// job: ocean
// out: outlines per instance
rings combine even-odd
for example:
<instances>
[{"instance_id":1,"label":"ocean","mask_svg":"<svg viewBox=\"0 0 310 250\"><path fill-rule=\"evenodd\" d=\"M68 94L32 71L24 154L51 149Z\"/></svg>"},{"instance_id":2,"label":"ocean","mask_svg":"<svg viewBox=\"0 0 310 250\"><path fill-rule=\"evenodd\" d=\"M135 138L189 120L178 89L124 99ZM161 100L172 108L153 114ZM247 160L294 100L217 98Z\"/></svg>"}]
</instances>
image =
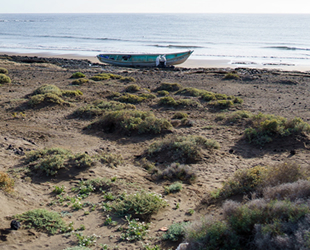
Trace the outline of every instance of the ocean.
<instances>
[{"instance_id":1,"label":"ocean","mask_svg":"<svg viewBox=\"0 0 310 250\"><path fill-rule=\"evenodd\" d=\"M194 50L192 59L226 59L238 64L249 64L310 65L310 15L304 14L0 14L0 52L29 53L75 54L81 56L94 56L100 53L116 53L120 52L131 53L168 53L186 50Z\"/></svg>"}]
</instances>

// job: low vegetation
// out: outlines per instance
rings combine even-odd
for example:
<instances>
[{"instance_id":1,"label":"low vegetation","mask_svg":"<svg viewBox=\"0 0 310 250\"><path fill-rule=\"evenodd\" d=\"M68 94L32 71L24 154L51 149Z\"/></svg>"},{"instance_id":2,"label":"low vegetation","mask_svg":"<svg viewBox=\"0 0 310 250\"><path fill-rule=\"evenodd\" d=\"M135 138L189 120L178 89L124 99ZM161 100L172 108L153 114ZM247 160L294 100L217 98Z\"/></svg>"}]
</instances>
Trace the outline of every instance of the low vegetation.
<instances>
[{"instance_id":1,"label":"low vegetation","mask_svg":"<svg viewBox=\"0 0 310 250\"><path fill-rule=\"evenodd\" d=\"M152 112L145 112L137 110L122 110L118 111L114 111L108 112L102 116L99 120L91 124L88 128L102 130L106 132L110 132L119 131L126 133L130 133L135 132L139 134L150 133L155 134L159 134L172 128L171 123L165 119L160 119L156 118Z\"/></svg>"},{"instance_id":2,"label":"low vegetation","mask_svg":"<svg viewBox=\"0 0 310 250\"><path fill-rule=\"evenodd\" d=\"M136 92L140 90L142 88L136 84L132 84L132 85L127 86L125 90L127 92Z\"/></svg>"},{"instance_id":3,"label":"low vegetation","mask_svg":"<svg viewBox=\"0 0 310 250\"><path fill-rule=\"evenodd\" d=\"M294 163L283 163L272 166L256 166L248 169L244 169L236 171L234 175L229 180L224 183L222 188L214 191L211 193L209 198L226 198L230 197L234 195L243 195L252 193L256 192L256 195L262 195L264 189L285 183L289 183L294 182L300 179L304 178L304 172L300 167L300 166Z\"/></svg>"},{"instance_id":4,"label":"low vegetation","mask_svg":"<svg viewBox=\"0 0 310 250\"><path fill-rule=\"evenodd\" d=\"M240 79L240 77L237 73L229 72L222 78L225 80Z\"/></svg>"},{"instance_id":5,"label":"low vegetation","mask_svg":"<svg viewBox=\"0 0 310 250\"><path fill-rule=\"evenodd\" d=\"M154 99L156 98L156 96L152 94L147 94L143 93L138 95L127 93L124 94L116 97L114 97L114 100L121 102L135 104L137 104L147 100Z\"/></svg>"},{"instance_id":6,"label":"low vegetation","mask_svg":"<svg viewBox=\"0 0 310 250\"><path fill-rule=\"evenodd\" d=\"M5 68L0 67L0 74L4 74L4 75L8 74L8 70Z\"/></svg>"},{"instance_id":7,"label":"low vegetation","mask_svg":"<svg viewBox=\"0 0 310 250\"><path fill-rule=\"evenodd\" d=\"M72 154L71 151L60 148L49 148L51 149L46 149L34 151L30 152L27 156L25 160L29 167L31 171L36 172L42 173L48 176L53 176L57 174L59 170L63 169L67 169L71 167L79 168L83 168L90 167L94 164L94 160L86 153L76 154Z\"/></svg>"},{"instance_id":8,"label":"low vegetation","mask_svg":"<svg viewBox=\"0 0 310 250\"><path fill-rule=\"evenodd\" d=\"M166 91L171 92L177 91L183 88L180 84L176 83L161 83L159 87L155 90L158 91L162 91L162 90Z\"/></svg>"},{"instance_id":9,"label":"low vegetation","mask_svg":"<svg viewBox=\"0 0 310 250\"><path fill-rule=\"evenodd\" d=\"M162 235L163 240L178 241L182 239L185 235L186 230L185 229L186 226L190 224L187 222L183 222L181 223L175 223L169 226L168 230Z\"/></svg>"},{"instance_id":10,"label":"low vegetation","mask_svg":"<svg viewBox=\"0 0 310 250\"><path fill-rule=\"evenodd\" d=\"M166 201L162 197L161 195L155 193L142 190L136 193L130 194L124 194L121 198L117 200L112 203L112 207L115 213L121 216L124 215L130 214L136 217L139 217L145 219L149 219L150 215L154 214L167 205Z\"/></svg>"},{"instance_id":11,"label":"low vegetation","mask_svg":"<svg viewBox=\"0 0 310 250\"><path fill-rule=\"evenodd\" d=\"M43 104L45 105L52 104L68 104L70 103L64 101L61 97L75 97L79 96L83 94L81 91L77 90L60 90L57 86L53 85L43 85L35 90L31 95L30 99L28 102L29 105L33 107L36 106Z\"/></svg>"},{"instance_id":12,"label":"low vegetation","mask_svg":"<svg viewBox=\"0 0 310 250\"><path fill-rule=\"evenodd\" d=\"M242 203L230 200L226 200L223 205L224 219L220 221L210 217L206 217L198 221L192 223L185 228L185 239L189 244L189 249L245 249L245 247L251 245L253 249L305 249L310 246L308 225L310 221L310 209L308 203L310 195L309 188L310 182L306 180L307 176L296 163L281 163L276 165L263 167L259 166L248 169L237 171L233 177L223 184L223 188L212 193L213 198L227 198L239 194L244 194L251 195L252 198L246 200Z\"/></svg>"},{"instance_id":13,"label":"low vegetation","mask_svg":"<svg viewBox=\"0 0 310 250\"><path fill-rule=\"evenodd\" d=\"M129 104L125 104L120 102L114 101L97 100L90 104L82 107L76 110L73 114L75 117L84 118L91 118L102 115L108 111L114 111L126 109L136 109L135 105Z\"/></svg>"},{"instance_id":14,"label":"low vegetation","mask_svg":"<svg viewBox=\"0 0 310 250\"><path fill-rule=\"evenodd\" d=\"M126 77L119 75L108 73L100 73L102 74L98 74L90 78L91 80L96 81L102 81L110 79L117 79L124 82L134 82L136 81L135 78L131 77Z\"/></svg>"},{"instance_id":15,"label":"low vegetation","mask_svg":"<svg viewBox=\"0 0 310 250\"><path fill-rule=\"evenodd\" d=\"M89 79L85 78L80 78L78 79L77 79L73 81L72 80L72 85L82 85L89 82Z\"/></svg>"},{"instance_id":16,"label":"low vegetation","mask_svg":"<svg viewBox=\"0 0 310 250\"><path fill-rule=\"evenodd\" d=\"M181 191L182 189L182 183L180 182L176 182L172 184L168 186L167 186L163 189L165 189L165 194L175 193Z\"/></svg>"},{"instance_id":17,"label":"low vegetation","mask_svg":"<svg viewBox=\"0 0 310 250\"><path fill-rule=\"evenodd\" d=\"M200 107L201 105L200 103L192 99L179 99L175 100L172 96L161 97L158 103L161 105L173 107Z\"/></svg>"},{"instance_id":18,"label":"low vegetation","mask_svg":"<svg viewBox=\"0 0 310 250\"><path fill-rule=\"evenodd\" d=\"M81 78L85 78L86 77L85 74L84 74L80 72L75 72L75 74L74 72L70 78L75 78L73 79Z\"/></svg>"},{"instance_id":19,"label":"low vegetation","mask_svg":"<svg viewBox=\"0 0 310 250\"><path fill-rule=\"evenodd\" d=\"M263 145L270 142L275 138L279 137L283 137L293 135L302 135L310 132L310 124L306 123L300 118L295 118L291 120L287 120L286 118L279 116L271 115L260 113L256 115L252 115L249 119L250 127L245 130L244 134L248 141L255 144L264 146Z\"/></svg>"},{"instance_id":20,"label":"low vegetation","mask_svg":"<svg viewBox=\"0 0 310 250\"><path fill-rule=\"evenodd\" d=\"M172 163L172 164L168 166L162 170L158 169L155 170L157 171L151 170L151 171L155 172L154 177L158 179L163 179L173 181L177 180L181 180L182 182L186 182L190 184L194 182L197 178L197 174L193 169L191 166L177 163Z\"/></svg>"},{"instance_id":21,"label":"low vegetation","mask_svg":"<svg viewBox=\"0 0 310 250\"><path fill-rule=\"evenodd\" d=\"M0 73L0 84L11 83L11 81L10 77L9 77L4 74Z\"/></svg>"},{"instance_id":22,"label":"low vegetation","mask_svg":"<svg viewBox=\"0 0 310 250\"><path fill-rule=\"evenodd\" d=\"M181 119L188 118L188 114L183 112L176 112L173 116L172 118L175 119Z\"/></svg>"},{"instance_id":23,"label":"low vegetation","mask_svg":"<svg viewBox=\"0 0 310 250\"><path fill-rule=\"evenodd\" d=\"M50 234L64 233L68 231L68 227L61 217L61 215L56 212L43 209L34 209L19 215L15 215L14 218L19 221L22 222L23 227L26 228L33 228L37 230L38 231Z\"/></svg>"},{"instance_id":24,"label":"low vegetation","mask_svg":"<svg viewBox=\"0 0 310 250\"><path fill-rule=\"evenodd\" d=\"M6 192L12 192L14 189L14 185L15 181L11 178L10 178L8 174L1 171L0 172L0 190L2 190Z\"/></svg>"},{"instance_id":25,"label":"low vegetation","mask_svg":"<svg viewBox=\"0 0 310 250\"><path fill-rule=\"evenodd\" d=\"M202 155L202 150L205 149L211 150L213 149L217 149L220 147L219 143L211 139L207 139L200 136L191 135L187 136L170 136L162 140L157 141L151 144L147 152L150 157L160 154L165 154L167 159L175 162L179 162L190 163L195 162L201 159Z\"/></svg>"}]
</instances>

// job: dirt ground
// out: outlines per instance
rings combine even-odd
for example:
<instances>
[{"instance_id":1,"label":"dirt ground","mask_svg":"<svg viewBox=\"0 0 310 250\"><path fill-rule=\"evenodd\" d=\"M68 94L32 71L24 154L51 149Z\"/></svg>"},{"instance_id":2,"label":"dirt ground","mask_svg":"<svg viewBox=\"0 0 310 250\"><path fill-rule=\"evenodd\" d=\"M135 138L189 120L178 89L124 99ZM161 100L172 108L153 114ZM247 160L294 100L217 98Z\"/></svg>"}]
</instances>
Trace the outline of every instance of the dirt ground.
<instances>
[{"instance_id":1,"label":"dirt ground","mask_svg":"<svg viewBox=\"0 0 310 250\"><path fill-rule=\"evenodd\" d=\"M15 181L14 192L8 193L0 192L0 248L5 250L14 249L63 249L77 245L77 239L72 235L57 235L51 236L33 229L22 229L15 231L5 230L10 228L11 216L36 208L44 208L59 212L66 211L71 213L63 219L68 223L73 220L75 229L85 224L84 236L94 234L101 236L97 241L97 245L89 248L102 249L102 244L107 244L112 249L117 246L121 249L145 249L142 244L158 245L163 249L175 249L179 243L160 240L163 233L159 229L177 222L198 220L208 214L216 216L221 214L220 205L203 205L204 196L210 191L221 187L221 183L227 180L236 170L259 165L270 165L279 162L293 161L307 168L310 162L308 140L279 139L263 147L259 147L248 143L243 136L244 127L239 125L226 124L216 119L219 115L227 114L240 110L278 115L288 118L300 117L309 123L310 117L310 73L237 68L235 72L239 74L241 79L223 80L224 75L232 69L188 69L184 68L166 69L146 69L93 65L88 67L78 68L78 64L62 66L43 62L19 62L7 60L3 57L0 61L0 67L8 69L12 84L3 84L0 89L0 171L8 172ZM145 152L151 143L168 135L131 135L97 132L87 133L83 128L93 120L77 119L70 116L76 109L99 99L106 99L111 92L123 92L128 83L121 82L116 79L99 82L91 82L78 86L72 85L71 75L79 70L88 78L102 72L134 77L137 85L152 91L162 83L178 83L185 87L193 87L213 92L239 97L244 100L244 104L223 111L212 108L201 101L202 106L198 108L191 107L176 109L158 106L158 98L136 105L138 110L152 110L156 117L170 120L177 111L187 112L192 126L176 126L171 133L178 135L199 135L220 142L220 150L206 151L200 161L190 165L197 174L197 179L193 184L184 183L181 192L165 195L164 187L173 183L167 180L153 180L149 172L140 166L138 159ZM163 194L169 205L151 217L150 231L144 241L131 243L119 240L120 233L116 228L103 225L106 215L99 206L87 215L84 214L85 209L75 211L57 205L53 206L47 205L56 198L52 192L55 186L65 186L68 192L82 179L86 180L99 177L106 177L110 178L115 176L123 181L122 188L130 193L143 189ZM68 149L75 153L86 152L91 155L99 151L122 155L124 163L114 169L100 163L77 173L61 173L51 178L36 175L31 178L24 173L25 167L23 161L26 151L57 147ZM53 84L61 89L80 90L84 95L69 100L72 105L52 105L36 108L27 107L27 96L43 84ZM103 196L95 194L86 199L90 202L100 204ZM156 164L163 166L168 164L170 159L156 159ZM120 225L125 222L123 218L113 217ZM189 209L196 211L192 215L188 214Z\"/></svg>"}]
</instances>

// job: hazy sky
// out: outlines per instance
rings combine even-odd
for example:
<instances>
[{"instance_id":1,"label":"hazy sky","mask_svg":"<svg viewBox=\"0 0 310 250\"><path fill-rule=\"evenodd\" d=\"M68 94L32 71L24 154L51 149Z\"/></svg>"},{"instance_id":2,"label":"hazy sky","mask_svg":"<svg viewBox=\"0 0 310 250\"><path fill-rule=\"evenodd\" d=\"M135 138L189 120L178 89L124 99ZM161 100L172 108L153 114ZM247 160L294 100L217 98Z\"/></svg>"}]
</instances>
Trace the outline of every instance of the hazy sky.
<instances>
[{"instance_id":1,"label":"hazy sky","mask_svg":"<svg viewBox=\"0 0 310 250\"><path fill-rule=\"evenodd\" d=\"M123 12L144 13L154 12L161 13L310 13L309 0L260 0L256 1L246 0L0 0L1 6L0 13L125 13Z\"/></svg>"}]
</instances>

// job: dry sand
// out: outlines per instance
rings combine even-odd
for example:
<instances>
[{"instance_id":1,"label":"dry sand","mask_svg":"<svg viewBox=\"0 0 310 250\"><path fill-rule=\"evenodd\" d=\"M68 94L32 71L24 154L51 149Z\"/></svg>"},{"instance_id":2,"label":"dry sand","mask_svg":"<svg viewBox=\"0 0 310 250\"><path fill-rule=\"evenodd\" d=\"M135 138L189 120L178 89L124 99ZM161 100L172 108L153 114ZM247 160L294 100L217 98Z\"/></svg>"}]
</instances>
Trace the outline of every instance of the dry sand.
<instances>
[{"instance_id":1,"label":"dry sand","mask_svg":"<svg viewBox=\"0 0 310 250\"><path fill-rule=\"evenodd\" d=\"M162 83L178 83L185 87L193 87L223 94L238 96L244 100L244 105L225 110L224 115L240 109L284 116L288 118L300 117L309 123L310 117L310 74L297 71L262 70L256 69L235 69L241 78L237 80L223 80L223 76L231 69L224 68L202 68L205 64L201 62L193 68L188 67L192 60L183 65L189 68L163 69L139 69L108 66L81 68L61 67L54 64L40 63L22 63L0 59L0 66L8 69L12 83L1 85L0 102L0 157L0 171L8 172L15 181L14 192L9 194L0 191L0 249L8 250L15 249L64 249L77 244L77 238L72 235L59 235L51 236L34 230L21 229L17 231L6 231L10 226L10 216L36 208L43 208L60 212L65 211L71 214L64 217L65 222L73 221L75 229L85 224L84 235L101 235L93 249L101 249L100 244L120 247L117 249L144 249L141 242L130 243L119 241L120 232L115 228L103 225L107 214L101 210L102 195L93 194L86 200L98 206L86 216L83 211L89 211L89 206L77 211L59 205L47 206L56 197L52 192L55 186L65 186L68 193L82 179L105 177L110 178L115 176L123 182L118 188L129 193L143 189L153 191L164 195L164 187L173 183L167 180L159 181L153 180L150 174L139 165L139 157L144 154L151 143L165 136L110 134L99 132L87 133L82 129L93 120L74 119L69 116L78 108L87 105L98 99L106 99L112 91L122 92L128 84L115 80L88 83L80 86L73 86L71 76L74 72L81 71L89 78L96 74L105 72L134 77L138 85L152 91ZM308 167L310 162L309 153L309 140L296 140L280 139L262 148L248 143L243 136L245 127L241 125L226 124L216 119L223 111L210 108L207 104L202 102L200 108L189 107L180 109L164 108L157 105L158 98L136 105L137 109L154 111L156 117L170 120L177 111L187 112L191 126L176 126L172 132L176 135L199 135L220 142L220 149L212 151L204 151L201 160L189 166L197 172L197 181L192 184L184 183L181 192L164 196L169 205L151 217L150 231L144 243L161 245L161 249L175 249L179 242L167 242L160 240L163 232L158 230L164 226L168 227L175 222L198 220L208 214L220 216L220 204L208 206L201 203L207 192L219 187L238 169L251 167L259 164L268 165L280 162L294 161L304 167ZM121 154L124 160L123 164L114 169L101 163L77 173L60 172L56 177L51 178L35 175L28 177L25 171L24 156L22 152L53 147L59 147L68 149L75 153L88 152L91 156L99 152ZM82 90L83 96L68 100L74 105L27 107L28 95L44 84L54 84L61 89ZM160 167L170 165L170 159L158 158L155 163ZM113 217L121 225L125 223L123 218ZM192 209L196 212L191 216L188 209ZM292 149L297 154L291 155ZM212 67L219 62L213 62Z\"/></svg>"}]
</instances>

